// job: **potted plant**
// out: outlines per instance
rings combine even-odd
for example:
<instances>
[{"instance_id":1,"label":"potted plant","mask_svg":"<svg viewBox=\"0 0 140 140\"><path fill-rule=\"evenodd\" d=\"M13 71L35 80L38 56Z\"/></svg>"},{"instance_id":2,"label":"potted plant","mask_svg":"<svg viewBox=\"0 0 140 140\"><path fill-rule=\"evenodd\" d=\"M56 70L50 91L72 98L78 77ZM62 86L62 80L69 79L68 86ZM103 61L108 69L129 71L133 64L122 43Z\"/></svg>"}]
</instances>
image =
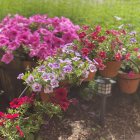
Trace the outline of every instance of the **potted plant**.
<instances>
[{"instance_id":1,"label":"potted plant","mask_svg":"<svg viewBox=\"0 0 140 140\"><path fill-rule=\"evenodd\" d=\"M0 73L2 78L1 83L2 81L2 85L9 85L8 89L3 86L3 90L5 90L11 97L11 93L13 93L17 94L22 90L22 86L17 84L16 77L20 72L24 72L27 67L31 68L35 66L36 66L37 59L38 60L44 60L47 56L51 56L55 55L58 48L62 45L72 42L73 40L78 38L77 31L78 29L79 31L79 26L73 24L68 18L63 17L57 18L59 17L50 18L46 15L35 15L28 18L18 15L10 16L6 16L0 23L0 61L2 65L0 66L4 69L1 69L1 73ZM12 88L16 86L17 87L16 91Z\"/></svg>"},{"instance_id":2,"label":"potted plant","mask_svg":"<svg viewBox=\"0 0 140 140\"><path fill-rule=\"evenodd\" d=\"M74 44L70 43L71 44L67 44L61 48L58 52L58 54L52 57L51 56L47 57L45 61L40 61L37 67L34 68L31 72L29 71L24 74L20 74L19 77L19 79L23 79L27 86L31 87L32 91L36 92L53 93L54 89L58 88L58 87L62 86L62 82L70 85L81 84L81 83L84 79L88 78L89 72L95 72L96 70L96 66L91 62L81 56L77 51L73 50Z\"/></svg>"},{"instance_id":3,"label":"potted plant","mask_svg":"<svg viewBox=\"0 0 140 140\"><path fill-rule=\"evenodd\" d=\"M118 82L120 89L123 93L132 94L136 92L139 86L140 78L140 52L139 48L133 48L135 49L131 50L131 56L129 60L123 62L123 64L119 72L118 77Z\"/></svg>"},{"instance_id":4,"label":"potted plant","mask_svg":"<svg viewBox=\"0 0 140 140\"><path fill-rule=\"evenodd\" d=\"M114 77L116 76L121 65L121 61L124 55L126 55L126 51L124 51L125 46L124 42L126 33L124 30L107 30L103 31L100 26L96 26L95 28L92 28L85 26L84 25L83 30L79 31L79 38L80 38L76 43L76 44L82 55L86 57L87 56L92 60L96 61L97 65L97 66L99 69L100 74L105 77Z\"/></svg>"}]
</instances>

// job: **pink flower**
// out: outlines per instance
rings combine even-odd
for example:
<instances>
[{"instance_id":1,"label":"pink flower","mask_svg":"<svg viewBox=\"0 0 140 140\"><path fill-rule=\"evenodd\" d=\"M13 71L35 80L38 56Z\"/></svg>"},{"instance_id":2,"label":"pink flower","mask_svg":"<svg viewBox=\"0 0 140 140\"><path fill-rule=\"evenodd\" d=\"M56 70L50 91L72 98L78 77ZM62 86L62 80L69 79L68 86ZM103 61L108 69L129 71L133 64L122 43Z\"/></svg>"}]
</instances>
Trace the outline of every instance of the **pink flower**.
<instances>
[{"instance_id":1,"label":"pink flower","mask_svg":"<svg viewBox=\"0 0 140 140\"><path fill-rule=\"evenodd\" d=\"M7 64L9 64L14 58L13 54L11 53L7 53L3 55L1 61Z\"/></svg>"},{"instance_id":2,"label":"pink flower","mask_svg":"<svg viewBox=\"0 0 140 140\"><path fill-rule=\"evenodd\" d=\"M121 52L120 54L119 52L115 54L115 59L116 61L120 61L122 58Z\"/></svg>"},{"instance_id":3,"label":"pink flower","mask_svg":"<svg viewBox=\"0 0 140 140\"><path fill-rule=\"evenodd\" d=\"M101 52L100 50L99 55L102 59L105 59L106 57L106 52L102 51Z\"/></svg>"},{"instance_id":4,"label":"pink flower","mask_svg":"<svg viewBox=\"0 0 140 140\"><path fill-rule=\"evenodd\" d=\"M130 71L128 74L129 77L131 78L136 74L132 71Z\"/></svg>"},{"instance_id":5,"label":"pink flower","mask_svg":"<svg viewBox=\"0 0 140 140\"><path fill-rule=\"evenodd\" d=\"M132 54L128 53L125 55L125 59L128 60L129 60L131 55Z\"/></svg>"}]
</instances>

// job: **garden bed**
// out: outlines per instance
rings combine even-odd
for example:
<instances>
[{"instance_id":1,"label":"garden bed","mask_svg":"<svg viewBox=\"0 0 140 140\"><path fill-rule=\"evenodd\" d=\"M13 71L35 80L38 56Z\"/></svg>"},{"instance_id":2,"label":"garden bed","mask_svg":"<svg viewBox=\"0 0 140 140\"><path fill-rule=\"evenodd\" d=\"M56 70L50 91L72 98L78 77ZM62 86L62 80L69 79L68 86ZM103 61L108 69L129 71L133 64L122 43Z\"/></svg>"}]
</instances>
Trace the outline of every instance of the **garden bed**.
<instances>
[{"instance_id":1,"label":"garden bed","mask_svg":"<svg viewBox=\"0 0 140 140\"><path fill-rule=\"evenodd\" d=\"M40 132L40 136L43 136L42 140L96 140L131 140L135 134L139 132L140 128L140 107L139 109L140 103L140 99L138 95L130 95L120 94L118 90L117 92L115 89L116 93L113 93L113 96L108 99L107 108L106 120L106 124L104 128L99 125L98 126L96 115L97 115L99 111L99 107L100 99L96 96L93 101L87 102L82 100L76 106L71 106L64 116L63 115L62 121L55 120L49 121L51 122L46 124L48 125L43 126L41 131Z\"/></svg>"}]
</instances>

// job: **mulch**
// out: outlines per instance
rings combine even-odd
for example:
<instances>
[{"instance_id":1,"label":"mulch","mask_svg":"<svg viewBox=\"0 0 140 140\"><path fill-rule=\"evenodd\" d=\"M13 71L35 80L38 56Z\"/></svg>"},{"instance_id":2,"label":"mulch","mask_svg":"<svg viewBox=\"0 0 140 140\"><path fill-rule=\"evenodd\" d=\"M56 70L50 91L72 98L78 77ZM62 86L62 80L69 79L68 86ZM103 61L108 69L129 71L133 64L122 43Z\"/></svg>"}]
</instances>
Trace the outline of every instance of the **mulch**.
<instances>
[{"instance_id":1,"label":"mulch","mask_svg":"<svg viewBox=\"0 0 140 140\"><path fill-rule=\"evenodd\" d=\"M75 106L73 105L69 108L67 112L65 112L62 118L62 119L55 118L48 122L46 119L46 125L43 125L37 137L35 138L38 140L88 140L132 140L135 134L139 133L140 131L140 98L139 93L131 95L126 95L128 94L121 93L117 87L115 87L112 93L112 96L108 98L106 110L106 119L105 126L100 125L99 121L100 103L100 97L96 95L94 96L93 96L92 100L86 101L82 99L79 98L79 103Z\"/></svg>"}]
</instances>

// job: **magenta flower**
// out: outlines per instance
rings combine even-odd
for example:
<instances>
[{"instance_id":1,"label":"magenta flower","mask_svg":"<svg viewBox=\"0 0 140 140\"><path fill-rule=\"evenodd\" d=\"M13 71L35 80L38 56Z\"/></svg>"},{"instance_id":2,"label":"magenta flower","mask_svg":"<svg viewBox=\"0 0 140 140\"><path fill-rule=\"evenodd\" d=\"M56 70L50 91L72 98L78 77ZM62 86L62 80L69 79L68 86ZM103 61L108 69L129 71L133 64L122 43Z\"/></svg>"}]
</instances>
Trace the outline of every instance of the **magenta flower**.
<instances>
[{"instance_id":1,"label":"magenta flower","mask_svg":"<svg viewBox=\"0 0 140 140\"><path fill-rule=\"evenodd\" d=\"M27 54L27 56L32 57L30 58L34 57L45 60L48 56L54 56L59 48L60 48L66 44L73 41L74 39L78 39L77 31L79 30L79 26L74 25L69 19L63 17L59 18L58 17L50 18L49 19L47 15L35 15L31 17L27 18L24 17L19 15L14 15L16 16L8 16L3 19L0 24L0 49L5 50L5 54L7 54L9 50L10 50L12 54L18 53L18 55L23 55L19 53ZM21 49L21 47L23 51L18 51L18 49Z\"/></svg>"},{"instance_id":2,"label":"magenta flower","mask_svg":"<svg viewBox=\"0 0 140 140\"><path fill-rule=\"evenodd\" d=\"M3 55L1 61L7 64L9 64L14 58L13 54L11 53L7 53Z\"/></svg>"}]
</instances>

